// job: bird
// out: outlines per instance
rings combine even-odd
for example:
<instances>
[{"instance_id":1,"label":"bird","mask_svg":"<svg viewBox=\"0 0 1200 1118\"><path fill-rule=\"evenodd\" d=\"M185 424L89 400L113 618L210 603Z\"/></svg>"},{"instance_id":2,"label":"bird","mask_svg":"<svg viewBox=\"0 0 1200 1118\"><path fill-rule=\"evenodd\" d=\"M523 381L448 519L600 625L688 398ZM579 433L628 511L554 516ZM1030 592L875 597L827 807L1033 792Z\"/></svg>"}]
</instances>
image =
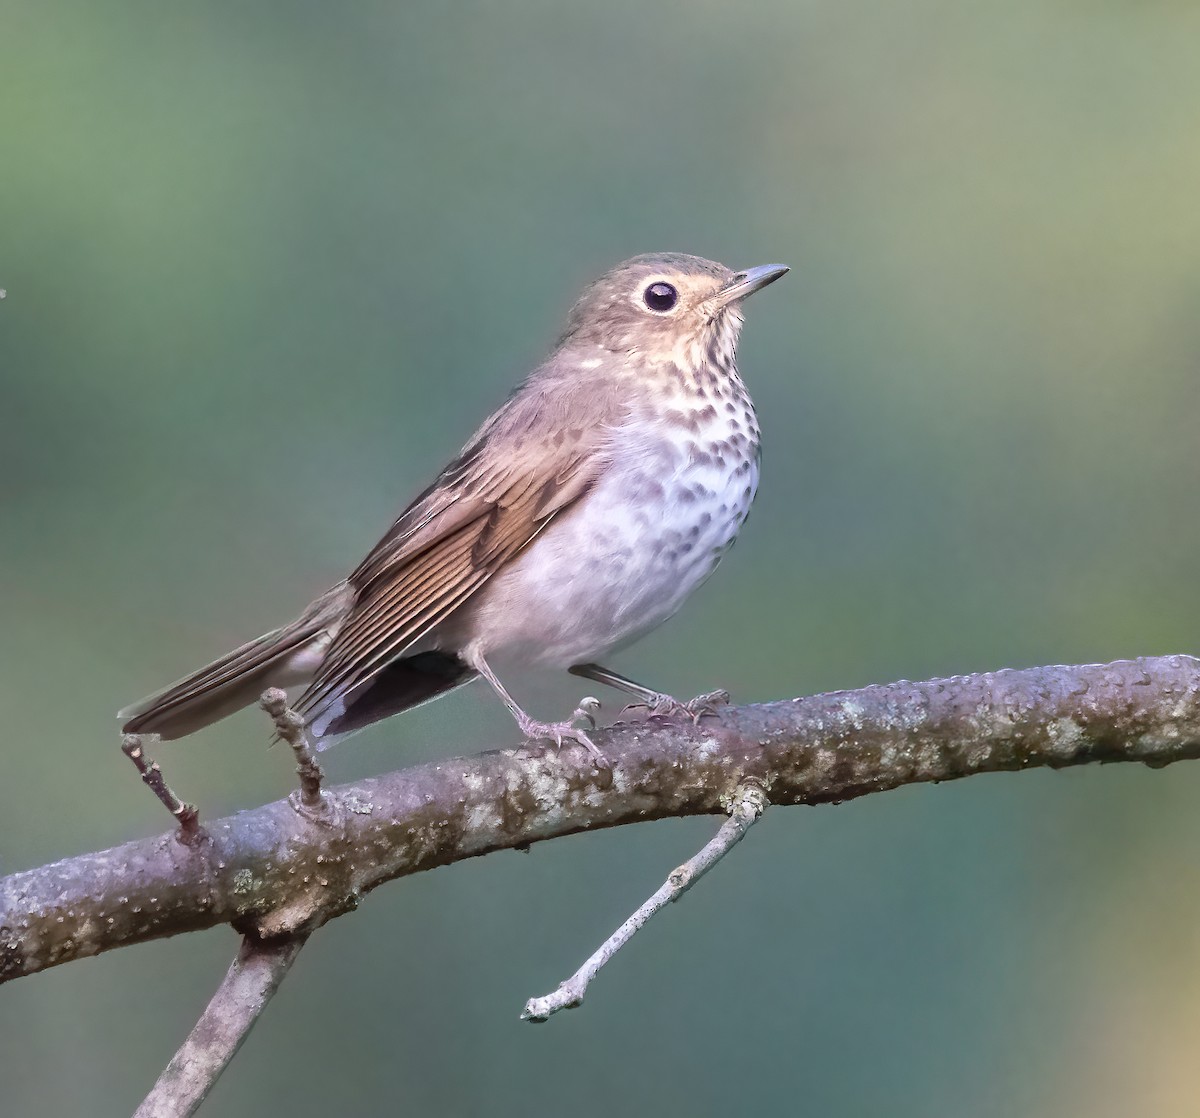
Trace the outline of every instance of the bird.
<instances>
[{"instance_id":1,"label":"bird","mask_svg":"<svg viewBox=\"0 0 1200 1118\"><path fill-rule=\"evenodd\" d=\"M405 509L352 573L317 598L294 620L244 644L179 681L120 712L123 733L182 738L256 701L266 688L303 688L292 706L317 748L483 677L529 740L574 741L606 763L586 730L595 728L596 699L585 700L565 721L541 721L526 713L500 680L510 667L562 670L619 689L658 714L697 713L705 696L685 704L599 664L668 619L710 575L734 542L757 492L761 451L759 421L735 361L746 298L789 272L788 266L772 264L737 271L698 256L666 252L636 256L608 270L581 293L553 350L480 427L453 461Z\"/></svg>"}]
</instances>

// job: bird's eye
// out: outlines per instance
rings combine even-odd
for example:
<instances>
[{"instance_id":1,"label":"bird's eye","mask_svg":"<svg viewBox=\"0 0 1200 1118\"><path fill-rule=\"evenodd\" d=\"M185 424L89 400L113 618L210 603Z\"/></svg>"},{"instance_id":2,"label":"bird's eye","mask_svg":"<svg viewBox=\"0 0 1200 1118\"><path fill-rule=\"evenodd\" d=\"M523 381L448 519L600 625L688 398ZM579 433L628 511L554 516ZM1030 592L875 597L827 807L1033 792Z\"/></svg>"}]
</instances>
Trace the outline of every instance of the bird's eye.
<instances>
[{"instance_id":1,"label":"bird's eye","mask_svg":"<svg viewBox=\"0 0 1200 1118\"><path fill-rule=\"evenodd\" d=\"M669 311L675 306L678 299L678 291L674 286L668 283L659 281L647 286L643 296L646 306L654 312L663 313Z\"/></svg>"}]
</instances>

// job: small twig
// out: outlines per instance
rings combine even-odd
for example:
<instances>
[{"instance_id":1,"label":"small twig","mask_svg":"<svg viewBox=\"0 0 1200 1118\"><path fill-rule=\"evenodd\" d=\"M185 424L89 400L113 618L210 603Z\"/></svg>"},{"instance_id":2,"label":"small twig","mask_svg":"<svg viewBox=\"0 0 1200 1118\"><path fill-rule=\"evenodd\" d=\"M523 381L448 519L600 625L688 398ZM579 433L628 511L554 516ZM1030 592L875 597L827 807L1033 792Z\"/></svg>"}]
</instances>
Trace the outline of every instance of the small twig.
<instances>
[{"instance_id":1,"label":"small twig","mask_svg":"<svg viewBox=\"0 0 1200 1118\"><path fill-rule=\"evenodd\" d=\"M324 808L321 787L324 774L314 755L306 734L303 719L287 705L287 695L281 688L270 688L262 694L259 705L272 719L279 737L291 746L297 762L296 770L300 781L300 804L304 809L320 811Z\"/></svg>"},{"instance_id":2,"label":"small twig","mask_svg":"<svg viewBox=\"0 0 1200 1118\"><path fill-rule=\"evenodd\" d=\"M122 750L135 766L144 782L179 823L178 840L191 847L203 839L204 833L198 822L198 810L195 805L181 801L166 783L159 765L146 757L141 738L138 734L125 734L122 740Z\"/></svg>"},{"instance_id":3,"label":"small twig","mask_svg":"<svg viewBox=\"0 0 1200 1118\"><path fill-rule=\"evenodd\" d=\"M301 932L273 941L244 937L237 956L199 1020L136 1112L133 1118L185 1118L195 1113L244 1040L285 976L308 937L309 932Z\"/></svg>"},{"instance_id":4,"label":"small twig","mask_svg":"<svg viewBox=\"0 0 1200 1118\"><path fill-rule=\"evenodd\" d=\"M593 978L651 917L667 904L677 900L740 841L765 810L768 803L763 789L754 782L740 785L731 799L730 816L721 826L717 833L696 855L672 871L663 885L626 920L575 973L550 994L528 1000L522 1013L522 1019L542 1023L559 1010L580 1005Z\"/></svg>"}]
</instances>

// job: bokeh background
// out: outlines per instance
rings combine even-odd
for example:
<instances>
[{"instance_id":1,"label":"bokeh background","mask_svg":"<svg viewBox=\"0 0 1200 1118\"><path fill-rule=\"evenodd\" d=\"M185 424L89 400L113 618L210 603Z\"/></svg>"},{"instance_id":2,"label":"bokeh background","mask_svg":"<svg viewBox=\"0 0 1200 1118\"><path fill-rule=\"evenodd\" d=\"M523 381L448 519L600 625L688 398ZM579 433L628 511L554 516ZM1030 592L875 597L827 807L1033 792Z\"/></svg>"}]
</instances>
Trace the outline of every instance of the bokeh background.
<instances>
[{"instance_id":1,"label":"bokeh background","mask_svg":"<svg viewBox=\"0 0 1200 1118\"><path fill-rule=\"evenodd\" d=\"M114 710L292 613L347 570L549 344L580 284L621 257L657 248L698 252L738 266L784 260L794 274L750 303L741 364L764 419L764 479L755 513L727 564L682 614L614 665L679 694L725 686L746 702L932 674L1196 650L1200 640L1200 313L1200 9L1195 4L1048 0L682 3L71 3L4 0L0 14L0 548L1 870L9 871L164 829L164 818L117 750ZM1193 1116L1200 1105L1200 766L991 776L816 809L776 810L700 888L649 927L595 985L585 1008L535 1029L516 1019L526 996L547 991L714 829L713 820L671 821L560 841L394 883L317 936L212 1097L205 1114L803 1113L816 1115ZM6 1114L127 1115L206 1004L236 945L222 928L73 965L6 987L0 996L0 1077ZM253 711L161 752L170 777L210 815L258 805L291 787L290 767ZM512 723L488 693L473 688L359 737L326 757L337 781L514 740ZM582 689L568 677L514 682L535 713L566 710Z\"/></svg>"}]
</instances>

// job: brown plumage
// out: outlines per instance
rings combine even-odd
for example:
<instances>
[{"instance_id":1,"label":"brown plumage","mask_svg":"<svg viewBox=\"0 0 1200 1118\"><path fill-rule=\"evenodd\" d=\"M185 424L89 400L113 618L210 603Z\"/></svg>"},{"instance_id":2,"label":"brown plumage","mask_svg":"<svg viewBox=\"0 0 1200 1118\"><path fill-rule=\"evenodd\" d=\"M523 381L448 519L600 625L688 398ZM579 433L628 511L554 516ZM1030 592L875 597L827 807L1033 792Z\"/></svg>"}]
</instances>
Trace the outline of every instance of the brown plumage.
<instances>
[{"instance_id":1,"label":"brown plumage","mask_svg":"<svg viewBox=\"0 0 1200 1118\"><path fill-rule=\"evenodd\" d=\"M786 272L779 265L737 274L701 258L664 254L628 260L592 285L579 300L556 350L477 432L461 453L403 513L347 580L328 590L292 623L252 641L123 713L124 731L178 738L254 701L267 686L307 685L295 706L318 739L330 739L427 700L482 673L529 734L592 743L572 722L540 723L528 717L504 690L488 662L494 655L523 663L567 667L661 704L674 702L589 662L661 622L716 565L749 507L757 475L757 430L751 405L733 362L743 297Z\"/></svg>"}]
</instances>

